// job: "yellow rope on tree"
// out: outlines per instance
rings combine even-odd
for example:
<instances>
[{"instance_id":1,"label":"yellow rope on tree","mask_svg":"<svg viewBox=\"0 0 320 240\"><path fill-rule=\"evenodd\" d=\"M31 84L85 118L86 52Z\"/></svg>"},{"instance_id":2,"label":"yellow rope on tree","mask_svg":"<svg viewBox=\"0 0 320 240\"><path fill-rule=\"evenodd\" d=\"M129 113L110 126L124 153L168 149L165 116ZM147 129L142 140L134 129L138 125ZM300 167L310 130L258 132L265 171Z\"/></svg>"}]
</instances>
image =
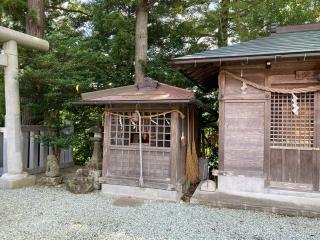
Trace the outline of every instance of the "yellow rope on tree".
<instances>
[{"instance_id":1,"label":"yellow rope on tree","mask_svg":"<svg viewBox=\"0 0 320 240\"><path fill-rule=\"evenodd\" d=\"M230 76L235 79L240 81L248 85L260 90L275 93L289 94L298 93L302 93L315 92L320 91L320 87L319 83L318 85L308 87L300 88L285 89L279 88L273 88L265 86L260 85L250 81L244 78L238 76L232 73L225 70L222 70L221 73L225 73L225 74Z\"/></svg>"}]
</instances>

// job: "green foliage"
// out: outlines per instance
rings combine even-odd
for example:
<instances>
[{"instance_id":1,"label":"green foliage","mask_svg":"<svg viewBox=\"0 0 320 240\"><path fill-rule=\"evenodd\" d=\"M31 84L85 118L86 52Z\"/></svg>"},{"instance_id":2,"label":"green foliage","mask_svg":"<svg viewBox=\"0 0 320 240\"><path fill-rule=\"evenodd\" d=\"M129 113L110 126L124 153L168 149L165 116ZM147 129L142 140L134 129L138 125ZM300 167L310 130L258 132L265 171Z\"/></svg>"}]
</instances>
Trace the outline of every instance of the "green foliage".
<instances>
[{"instance_id":1,"label":"green foliage","mask_svg":"<svg viewBox=\"0 0 320 240\"><path fill-rule=\"evenodd\" d=\"M1 23L0 25L13 27L17 30L23 30L23 29L25 25L25 15L27 11L27 1L23 0L1 0L0 3L0 15Z\"/></svg>"},{"instance_id":2,"label":"green foliage","mask_svg":"<svg viewBox=\"0 0 320 240\"><path fill-rule=\"evenodd\" d=\"M71 146L74 140L73 136L66 134L60 134L60 136L50 135L36 135L34 138L35 141L43 143L44 145L52 147L52 148L57 150L58 149L66 149Z\"/></svg>"},{"instance_id":3,"label":"green foliage","mask_svg":"<svg viewBox=\"0 0 320 240\"><path fill-rule=\"evenodd\" d=\"M244 41L268 35L272 24L283 25L287 25L311 23L318 22L320 14L320 2L313 0L306 0L302 1L298 0L269 0L267 4L262 0L253 1L251 0L244 0L240 1L232 1L230 8L231 13L230 18L230 36L236 41L240 40Z\"/></svg>"},{"instance_id":4,"label":"green foliage","mask_svg":"<svg viewBox=\"0 0 320 240\"><path fill-rule=\"evenodd\" d=\"M74 136L68 129L68 128L73 127L69 124L65 124L68 122L62 117L64 116L58 116L54 115L56 116L47 119L51 122L47 122L45 126L47 126L49 130L47 135L36 135L34 138L35 141L40 142L47 146L52 147L53 151L57 158L59 158L61 149L66 149L73 145L75 137Z\"/></svg>"}]
</instances>

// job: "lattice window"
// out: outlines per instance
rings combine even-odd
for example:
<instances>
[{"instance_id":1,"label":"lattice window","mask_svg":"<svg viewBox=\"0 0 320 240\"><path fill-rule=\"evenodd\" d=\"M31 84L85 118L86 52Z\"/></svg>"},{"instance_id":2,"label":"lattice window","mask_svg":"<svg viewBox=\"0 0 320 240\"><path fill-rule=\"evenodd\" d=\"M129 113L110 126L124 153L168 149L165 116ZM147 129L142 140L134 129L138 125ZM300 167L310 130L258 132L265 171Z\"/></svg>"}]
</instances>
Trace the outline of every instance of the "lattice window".
<instances>
[{"instance_id":1,"label":"lattice window","mask_svg":"<svg viewBox=\"0 0 320 240\"><path fill-rule=\"evenodd\" d=\"M171 133L171 114L166 114L164 117L163 115L149 119L151 118L142 119L142 142L145 146L158 147L170 147ZM128 118L120 117L122 116L111 115L111 136L110 141L111 145L118 145L122 146L135 145L139 145L139 123L132 120ZM151 115L159 114L161 112L140 112L141 116L147 117ZM132 116L133 112L116 112L120 115Z\"/></svg>"},{"instance_id":2,"label":"lattice window","mask_svg":"<svg viewBox=\"0 0 320 240\"><path fill-rule=\"evenodd\" d=\"M270 142L271 146L288 147L293 147L310 148L314 147L314 93L306 93L296 94L298 101L299 111L297 116L292 111L292 99L291 95L287 94L283 94L271 93L271 115Z\"/></svg>"}]
</instances>

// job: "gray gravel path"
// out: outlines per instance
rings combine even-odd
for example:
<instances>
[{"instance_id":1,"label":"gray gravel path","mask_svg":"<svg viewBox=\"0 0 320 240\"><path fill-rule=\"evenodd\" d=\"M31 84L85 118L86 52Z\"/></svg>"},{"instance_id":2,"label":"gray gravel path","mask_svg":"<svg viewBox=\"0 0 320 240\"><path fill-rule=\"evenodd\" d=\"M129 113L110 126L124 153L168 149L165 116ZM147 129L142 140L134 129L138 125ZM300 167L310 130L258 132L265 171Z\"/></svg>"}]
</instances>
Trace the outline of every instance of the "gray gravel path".
<instances>
[{"instance_id":1,"label":"gray gravel path","mask_svg":"<svg viewBox=\"0 0 320 240\"><path fill-rule=\"evenodd\" d=\"M10 190L0 190L0 240L50 239L54 240L65 239L75 240L116 239L126 240L141 239L181 239L185 240L210 239L291 239L320 239L320 219L315 219L287 217L248 211L210 208L185 204L137 200L113 199L98 192L86 195L74 195L60 188L33 187L28 189Z\"/></svg>"}]
</instances>

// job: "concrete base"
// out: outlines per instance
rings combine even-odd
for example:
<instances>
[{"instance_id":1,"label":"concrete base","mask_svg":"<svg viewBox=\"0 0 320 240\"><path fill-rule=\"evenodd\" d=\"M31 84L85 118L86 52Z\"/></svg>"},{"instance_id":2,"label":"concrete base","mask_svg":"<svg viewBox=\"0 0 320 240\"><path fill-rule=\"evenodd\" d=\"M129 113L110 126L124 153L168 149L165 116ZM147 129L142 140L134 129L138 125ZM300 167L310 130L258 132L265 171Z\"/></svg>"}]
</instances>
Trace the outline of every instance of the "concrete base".
<instances>
[{"instance_id":1,"label":"concrete base","mask_svg":"<svg viewBox=\"0 0 320 240\"><path fill-rule=\"evenodd\" d=\"M13 175L5 173L0 179L0 189L11 189L27 187L35 185L36 179L36 177L32 175L29 175L26 173L19 174Z\"/></svg>"},{"instance_id":2,"label":"concrete base","mask_svg":"<svg viewBox=\"0 0 320 240\"><path fill-rule=\"evenodd\" d=\"M313 198L306 197L288 196L276 194L264 193L240 192L210 192L200 191L199 185L197 189L190 200L190 203L195 204L201 204L213 207L226 208L240 209L267 212L292 216L320 217L320 194L318 199L314 196Z\"/></svg>"},{"instance_id":3,"label":"concrete base","mask_svg":"<svg viewBox=\"0 0 320 240\"><path fill-rule=\"evenodd\" d=\"M116 185L106 184L102 184L102 187L101 192L105 194L108 194L119 197L129 197L146 199L151 200L159 200L172 201L176 202L180 201L182 195L183 194L176 191L172 191L159 189L148 188L144 188L128 186Z\"/></svg>"},{"instance_id":4,"label":"concrete base","mask_svg":"<svg viewBox=\"0 0 320 240\"><path fill-rule=\"evenodd\" d=\"M264 192L265 188L265 183L264 178L255 177L237 176L220 176L219 174L218 179L218 190L221 192Z\"/></svg>"}]
</instances>

